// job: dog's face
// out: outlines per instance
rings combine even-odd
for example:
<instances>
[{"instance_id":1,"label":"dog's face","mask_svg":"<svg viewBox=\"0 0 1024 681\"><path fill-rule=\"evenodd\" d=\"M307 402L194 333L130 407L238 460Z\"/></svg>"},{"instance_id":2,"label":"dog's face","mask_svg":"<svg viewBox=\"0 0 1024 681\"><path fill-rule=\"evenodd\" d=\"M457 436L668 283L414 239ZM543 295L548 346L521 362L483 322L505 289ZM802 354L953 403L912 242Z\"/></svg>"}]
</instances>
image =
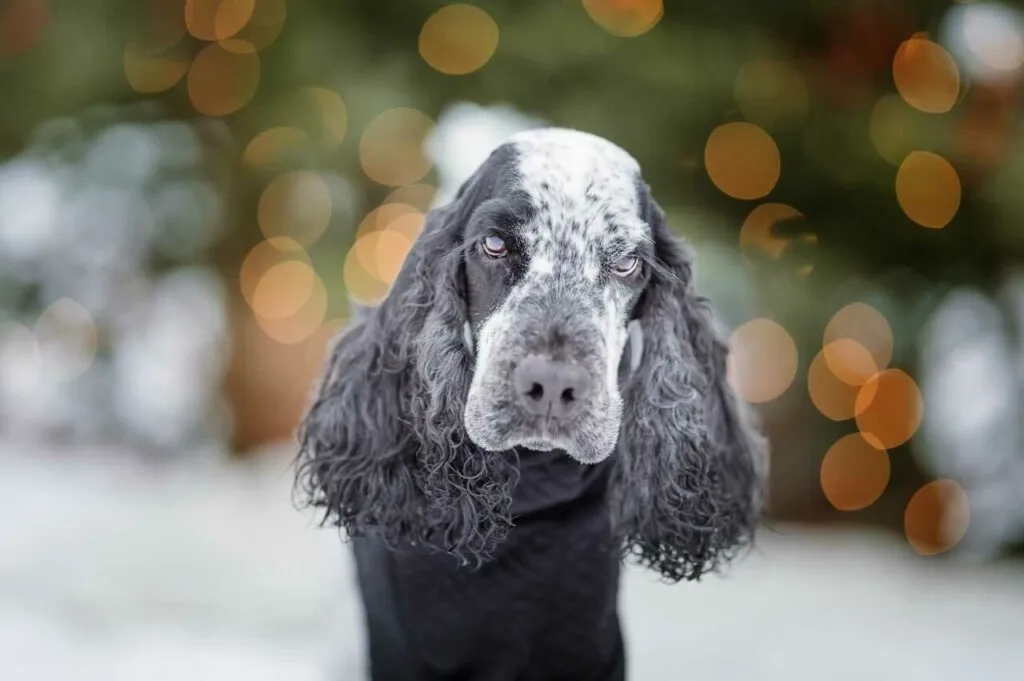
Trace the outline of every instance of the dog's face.
<instances>
[{"instance_id":1,"label":"dog's face","mask_svg":"<svg viewBox=\"0 0 1024 681\"><path fill-rule=\"evenodd\" d=\"M585 133L563 130L524 132L510 139L505 152L491 157L489 197L478 205L466 224L465 265L470 342L474 347L475 366L464 415L467 435L481 448L496 452L518 446L539 450L561 449L580 462L595 463L611 455L618 439L622 409L618 378L629 323L649 277L648 266L654 252L651 228L642 217L639 165L630 155L610 142Z\"/></svg>"}]
</instances>

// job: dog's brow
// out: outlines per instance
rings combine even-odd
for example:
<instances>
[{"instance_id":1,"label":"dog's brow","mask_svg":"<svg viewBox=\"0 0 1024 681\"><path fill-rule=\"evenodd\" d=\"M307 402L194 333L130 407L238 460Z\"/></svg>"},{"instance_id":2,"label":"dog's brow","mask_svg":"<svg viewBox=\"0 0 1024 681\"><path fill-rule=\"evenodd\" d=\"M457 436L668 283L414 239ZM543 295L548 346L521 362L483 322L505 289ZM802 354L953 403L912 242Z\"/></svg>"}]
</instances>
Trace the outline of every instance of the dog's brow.
<instances>
[{"instance_id":1,"label":"dog's brow","mask_svg":"<svg viewBox=\"0 0 1024 681\"><path fill-rule=\"evenodd\" d=\"M559 266L590 280L596 279L601 269L602 252L611 250L616 243L638 245L649 239L650 227L640 218L640 204L636 188L640 170L638 162L618 146L590 134L571 130L548 129L517 134L509 140L517 152L517 176L521 190L536 210L523 235L533 256L533 267L538 274L550 274Z\"/></svg>"}]
</instances>

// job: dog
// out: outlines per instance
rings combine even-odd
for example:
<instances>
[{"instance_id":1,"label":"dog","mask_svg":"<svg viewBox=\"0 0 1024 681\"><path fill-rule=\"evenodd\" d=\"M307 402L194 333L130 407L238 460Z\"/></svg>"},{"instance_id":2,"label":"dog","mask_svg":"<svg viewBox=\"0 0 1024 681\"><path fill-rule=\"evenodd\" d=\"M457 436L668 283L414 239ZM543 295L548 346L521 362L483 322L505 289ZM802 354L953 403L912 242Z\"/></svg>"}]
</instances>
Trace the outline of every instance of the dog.
<instances>
[{"instance_id":1,"label":"dog","mask_svg":"<svg viewBox=\"0 0 1024 681\"><path fill-rule=\"evenodd\" d=\"M351 538L368 631L370 676L375 681L609 681L626 679L626 652L617 612L620 567L627 559L654 571L668 582L694 580L721 567L752 543L762 513L767 446L755 417L726 381L727 349L706 300L693 290L691 251L670 230L634 158L614 143L582 131L546 127L518 133L492 152L449 204L432 210L384 303L361 312L333 343L316 394L298 429L297 489L303 501Z\"/></svg>"}]
</instances>

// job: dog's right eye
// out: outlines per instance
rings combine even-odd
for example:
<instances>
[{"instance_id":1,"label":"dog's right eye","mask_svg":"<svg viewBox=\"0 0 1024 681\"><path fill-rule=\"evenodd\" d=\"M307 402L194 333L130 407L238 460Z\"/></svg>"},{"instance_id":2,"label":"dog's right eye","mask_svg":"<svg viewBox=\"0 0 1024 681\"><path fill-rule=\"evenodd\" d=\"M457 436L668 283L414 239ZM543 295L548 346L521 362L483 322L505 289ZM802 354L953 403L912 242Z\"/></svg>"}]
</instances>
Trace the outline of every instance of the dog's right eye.
<instances>
[{"instance_id":1,"label":"dog's right eye","mask_svg":"<svg viewBox=\"0 0 1024 681\"><path fill-rule=\"evenodd\" d=\"M508 254L508 250L505 241L500 237L492 235L485 238L482 242L482 249L486 255L492 258L501 258Z\"/></svg>"}]
</instances>

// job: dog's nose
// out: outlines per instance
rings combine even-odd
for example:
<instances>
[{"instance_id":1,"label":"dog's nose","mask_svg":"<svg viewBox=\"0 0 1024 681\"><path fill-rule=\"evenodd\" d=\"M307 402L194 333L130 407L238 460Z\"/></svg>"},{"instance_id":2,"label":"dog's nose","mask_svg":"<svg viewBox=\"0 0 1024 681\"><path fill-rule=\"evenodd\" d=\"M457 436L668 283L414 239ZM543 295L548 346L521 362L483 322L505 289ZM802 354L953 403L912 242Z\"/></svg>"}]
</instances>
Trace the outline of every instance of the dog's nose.
<instances>
[{"instance_id":1,"label":"dog's nose","mask_svg":"<svg viewBox=\"0 0 1024 681\"><path fill-rule=\"evenodd\" d=\"M590 377L583 368L575 364L555 361L536 355L530 355L520 362L513 373L513 384L522 404L529 412L553 418L564 418L574 412L584 401L590 388Z\"/></svg>"}]
</instances>

